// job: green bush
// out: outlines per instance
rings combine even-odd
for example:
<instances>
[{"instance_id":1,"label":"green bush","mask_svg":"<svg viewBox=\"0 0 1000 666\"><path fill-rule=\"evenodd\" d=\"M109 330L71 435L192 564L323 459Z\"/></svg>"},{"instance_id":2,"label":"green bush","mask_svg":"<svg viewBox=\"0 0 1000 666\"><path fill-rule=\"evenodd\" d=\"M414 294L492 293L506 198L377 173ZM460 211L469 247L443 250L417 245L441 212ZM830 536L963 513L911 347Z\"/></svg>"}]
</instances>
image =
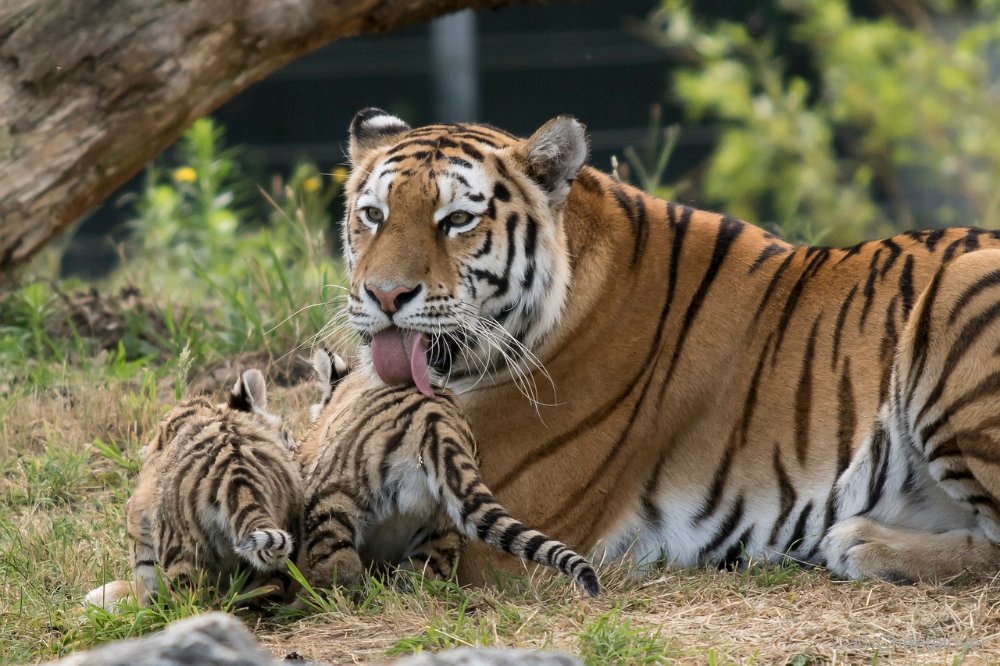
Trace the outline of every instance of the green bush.
<instances>
[{"instance_id":1,"label":"green bush","mask_svg":"<svg viewBox=\"0 0 1000 666\"><path fill-rule=\"evenodd\" d=\"M901 15L858 16L846 0L777 0L773 13L779 17L764 37L753 35L743 23L701 17L686 0L665 0L650 22L655 38L687 64L672 76L672 93L689 120L719 123L722 129L716 146L696 178L700 205L724 209L743 218L774 227L789 239L844 244L906 228L960 224L994 228L1000 225L1000 37L1000 1L904 0L891 4Z\"/></svg>"}]
</instances>

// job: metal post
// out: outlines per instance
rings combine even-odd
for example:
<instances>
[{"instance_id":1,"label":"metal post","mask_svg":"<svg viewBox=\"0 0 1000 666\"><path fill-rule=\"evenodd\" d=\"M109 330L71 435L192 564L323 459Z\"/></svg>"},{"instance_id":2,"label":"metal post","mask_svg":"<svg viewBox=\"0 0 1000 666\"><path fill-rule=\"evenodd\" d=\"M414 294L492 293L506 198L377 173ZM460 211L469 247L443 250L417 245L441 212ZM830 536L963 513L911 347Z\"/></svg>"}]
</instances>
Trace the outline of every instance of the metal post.
<instances>
[{"instance_id":1,"label":"metal post","mask_svg":"<svg viewBox=\"0 0 1000 666\"><path fill-rule=\"evenodd\" d=\"M431 43L435 120L444 122L475 121L478 115L478 76L475 14L471 9L438 18L431 23Z\"/></svg>"}]
</instances>

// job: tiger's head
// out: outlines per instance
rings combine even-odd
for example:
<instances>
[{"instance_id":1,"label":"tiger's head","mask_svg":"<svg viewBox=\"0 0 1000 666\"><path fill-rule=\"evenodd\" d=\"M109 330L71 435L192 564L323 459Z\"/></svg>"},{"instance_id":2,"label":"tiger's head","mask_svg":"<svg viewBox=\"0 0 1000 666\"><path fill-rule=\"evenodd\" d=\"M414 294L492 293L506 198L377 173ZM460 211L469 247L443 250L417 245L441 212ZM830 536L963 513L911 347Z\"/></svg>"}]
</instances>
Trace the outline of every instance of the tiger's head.
<instances>
[{"instance_id":1,"label":"tiger's head","mask_svg":"<svg viewBox=\"0 0 1000 666\"><path fill-rule=\"evenodd\" d=\"M413 383L429 396L432 384L461 392L484 380L495 381L510 373L520 382L536 351L559 321L569 287L571 271L562 214L573 182L589 152L583 125L568 115L549 120L526 141L487 125L463 124L433 125L414 129L381 109L369 108L358 112L350 126L350 158L354 169L347 183L343 244L350 280L348 311L350 324L364 339L361 356L386 383Z\"/></svg>"}]
</instances>

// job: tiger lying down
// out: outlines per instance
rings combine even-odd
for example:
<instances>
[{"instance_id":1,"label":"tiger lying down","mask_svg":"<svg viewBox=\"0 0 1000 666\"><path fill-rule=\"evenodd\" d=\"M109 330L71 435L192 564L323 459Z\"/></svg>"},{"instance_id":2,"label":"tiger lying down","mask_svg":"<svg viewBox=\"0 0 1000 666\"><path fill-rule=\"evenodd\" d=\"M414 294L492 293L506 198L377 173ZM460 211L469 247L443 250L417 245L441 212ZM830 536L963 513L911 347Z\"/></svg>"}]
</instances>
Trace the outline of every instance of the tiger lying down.
<instances>
[{"instance_id":1,"label":"tiger lying down","mask_svg":"<svg viewBox=\"0 0 1000 666\"><path fill-rule=\"evenodd\" d=\"M110 609L132 593L143 604L164 584L183 587L201 576L224 584L232 575L248 569L250 574L244 589L272 584L279 593L268 598L288 601L293 591L285 562L296 559L313 588L360 585L365 567L400 564L437 580L450 577L465 535L513 555L557 569L573 577L586 593L595 597L601 589L595 571L584 557L513 519L479 478L473 435L450 397L423 394L413 387L347 388L334 391L349 370L342 358L319 350L313 358L321 389L321 401L311 409L313 425L302 448L307 461L304 488L296 446L277 416L267 411L264 377L256 369L243 372L226 403L215 404L202 396L184 401L165 416L146 452L136 488L126 507L135 583L113 581L88 593L85 602Z\"/></svg>"}]
</instances>

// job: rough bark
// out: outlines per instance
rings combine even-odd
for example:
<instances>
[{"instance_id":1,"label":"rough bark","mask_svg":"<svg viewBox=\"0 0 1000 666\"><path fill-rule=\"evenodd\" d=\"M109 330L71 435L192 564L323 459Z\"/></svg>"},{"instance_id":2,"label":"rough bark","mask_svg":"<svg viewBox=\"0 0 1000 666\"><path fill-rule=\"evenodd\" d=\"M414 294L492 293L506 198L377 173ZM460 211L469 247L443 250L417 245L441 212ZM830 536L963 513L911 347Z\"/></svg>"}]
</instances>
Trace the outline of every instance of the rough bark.
<instances>
[{"instance_id":1,"label":"rough bark","mask_svg":"<svg viewBox=\"0 0 1000 666\"><path fill-rule=\"evenodd\" d=\"M0 4L0 270L22 262L114 190L175 139L191 123L265 75L333 40L366 32L383 32L465 7L501 6L530 0L3 0Z\"/></svg>"}]
</instances>

